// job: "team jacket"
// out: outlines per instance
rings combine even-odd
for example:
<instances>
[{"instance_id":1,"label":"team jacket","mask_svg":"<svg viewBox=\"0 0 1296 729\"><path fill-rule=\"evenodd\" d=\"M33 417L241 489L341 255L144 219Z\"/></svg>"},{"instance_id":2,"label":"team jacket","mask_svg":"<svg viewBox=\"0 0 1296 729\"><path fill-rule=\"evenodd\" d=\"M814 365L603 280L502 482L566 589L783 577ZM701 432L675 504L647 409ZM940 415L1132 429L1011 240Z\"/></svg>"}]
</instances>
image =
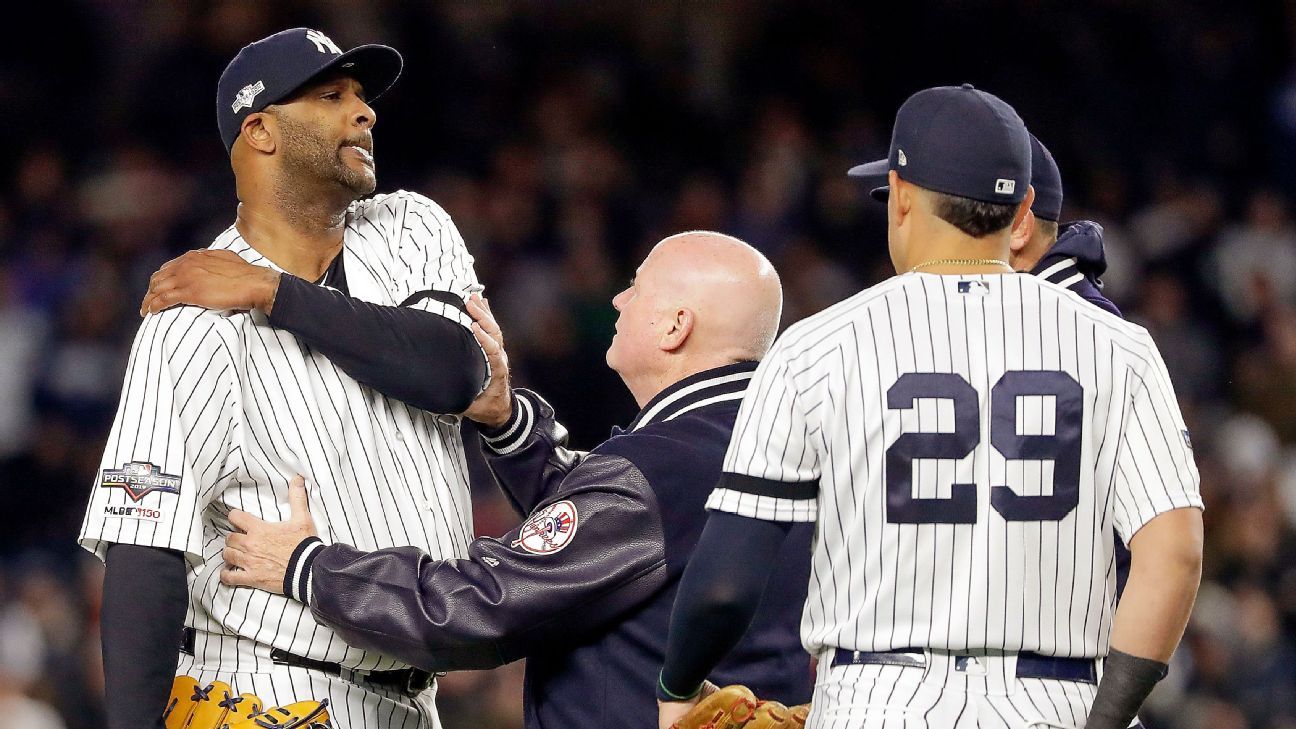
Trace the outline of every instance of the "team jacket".
<instances>
[{"instance_id":1,"label":"team jacket","mask_svg":"<svg viewBox=\"0 0 1296 729\"><path fill-rule=\"evenodd\" d=\"M1057 240L1030 273L1069 289L1096 306L1118 316L1124 317L1117 306L1102 294L1102 283L1100 277L1107 269L1101 223L1081 219L1062 226ZM1115 552L1118 600L1123 593L1130 569L1131 554L1121 538L1117 535Z\"/></svg>"},{"instance_id":2,"label":"team jacket","mask_svg":"<svg viewBox=\"0 0 1296 729\"><path fill-rule=\"evenodd\" d=\"M1103 228L1098 222L1081 220L1064 224L1055 243L1041 259L1031 273L1073 291L1098 307L1118 316L1123 316L1116 305L1101 293L1102 284L1100 277L1107 269L1103 241Z\"/></svg>"},{"instance_id":3,"label":"team jacket","mask_svg":"<svg viewBox=\"0 0 1296 729\"><path fill-rule=\"evenodd\" d=\"M656 727L655 689L677 585L706 521L705 501L717 481L742 395L757 365L752 361L706 371L676 383L649 402L630 425L587 454L566 449L566 432L542 397L518 389L513 419L500 435L487 441L488 465L513 504L528 520L502 538L479 538L470 545L468 559L438 561L410 546L364 553L344 544L303 543L290 567L285 587L309 604L314 615L353 645L380 650L430 671L490 668L527 656L525 724L528 729L605 726ZM710 677L718 684L745 683L760 696L794 704L810 700L813 678L797 632L807 589L812 525L799 525L790 533L755 620L737 649Z\"/></svg>"}]
</instances>

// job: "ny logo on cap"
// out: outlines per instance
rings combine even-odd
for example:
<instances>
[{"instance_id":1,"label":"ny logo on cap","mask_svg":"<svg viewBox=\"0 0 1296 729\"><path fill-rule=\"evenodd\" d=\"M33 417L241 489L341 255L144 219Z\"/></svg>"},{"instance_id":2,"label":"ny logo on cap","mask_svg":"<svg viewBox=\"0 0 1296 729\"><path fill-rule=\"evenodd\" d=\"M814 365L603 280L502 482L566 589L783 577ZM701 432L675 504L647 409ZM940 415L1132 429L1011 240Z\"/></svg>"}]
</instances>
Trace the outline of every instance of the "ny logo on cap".
<instances>
[{"instance_id":1,"label":"ny logo on cap","mask_svg":"<svg viewBox=\"0 0 1296 729\"><path fill-rule=\"evenodd\" d=\"M330 53L335 55L339 55L343 52L330 38L321 32L316 30L308 30L306 36L315 46L320 53Z\"/></svg>"},{"instance_id":2,"label":"ny logo on cap","mask_svg":"<svg viewBox=\"0 0 1296 729\"><path fill-rule=\"evenodd\" d=\"M998 194L1010 195L1014 193L1016 181L1011 179L1000 178L996 180L995 187L995 192Z\"/></svg>"},{"instance_id":3,"label":"ny logo on cap","mask_svg":"<svg viewBox=\"0 0 1296 729\"><path fill-rule=\"evenodd\" d=\"M243 108L249 108L253 105L254 97L266 89L262 81L257 81L256 83L247 85L238 92L232 105L232 112L237 113Z\"/></svg>"}]
</instances>

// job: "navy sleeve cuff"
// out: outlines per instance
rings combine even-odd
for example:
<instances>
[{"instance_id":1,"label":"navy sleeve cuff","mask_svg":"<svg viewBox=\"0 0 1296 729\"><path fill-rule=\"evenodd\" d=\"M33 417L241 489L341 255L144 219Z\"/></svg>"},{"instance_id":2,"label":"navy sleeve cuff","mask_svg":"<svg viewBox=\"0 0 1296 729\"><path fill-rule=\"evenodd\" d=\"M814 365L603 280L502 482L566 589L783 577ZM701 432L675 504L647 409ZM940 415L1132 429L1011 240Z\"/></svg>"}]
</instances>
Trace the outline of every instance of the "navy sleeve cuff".
<instances>
[{"instance_id":1,"label":"navy sleeve cuff","mask_svg":"<svg viewBox=\"0 0 1296 729\"><path fill-rule=\"evenodd\" d=\"M267 318L271 326L277 328L290 328L303 317L303 310L302 296L306 287L313 287L314 285L300 278L287 273L281 273L273 304Z\"/></svg>"},{"instance_id":2,"label":"navy sleeve cuff","mask_svg":"<svg viewBox=\"0 0 1296 729\"><path fill-rule=\"evenodd\" d=\"M497 429L480 429L482 439L488 449L497 455L506 455L517 449L526 441L532 430L535 422L534 407L528 399L512 392L512 415L507 423Z\"/></svg>"},{"instance_id":3,"label":"navy sleeve cuff","mask_svg":"<svg viewBox=\"0 0 1296 729\"><path fill-rule=\"evenodd\" d=\"M657 684L656 693L657 699L663 702L673 702L690 700L696 696L701 692L703 684L699 684L691 693L675 693L665 686L662 675L659 672L659 679Z\"/></svg>"},{"instance_id":4,"label":"navy sleeve cuff","mask_svg":"<svg viewBox=\"0 0 1296 729\"><path fill-rule=\"evenodd\" d=\"M325 544L317 537L308 537L296 547L289 561L284 579L284 594L293 599L308 605L310 604L312 584L311 568L314 560Z\"/></svg>"}]
</instances>

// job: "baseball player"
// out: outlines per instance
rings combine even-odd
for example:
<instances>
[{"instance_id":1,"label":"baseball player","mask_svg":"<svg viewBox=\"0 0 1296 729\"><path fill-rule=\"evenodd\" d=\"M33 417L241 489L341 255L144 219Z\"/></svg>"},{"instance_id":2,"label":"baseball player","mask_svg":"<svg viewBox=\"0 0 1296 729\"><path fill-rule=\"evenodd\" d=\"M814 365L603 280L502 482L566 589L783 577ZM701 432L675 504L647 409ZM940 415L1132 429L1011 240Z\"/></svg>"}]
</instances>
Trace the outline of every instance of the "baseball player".
<instances>
[{"instance_id":1,"label":"baseball player","mask_svg":"<svg viewBox=\"0 0 1296 729\"><path fill-rule=\"evenodd\" d=\"M1093 221L1081 220L1059 225L1064 195L1060 171L1052 154L1034 134L1030 134L1031 154L1031 186L1035 194L1030 210L1013 229L1009 262L1016 271L1031 273L1071 290L1098 307L1120 316L1119 308L1103 295L1101 277L1106 268L1102 225ZM854 167L847 174L863 181L870 189L870 197L883 203L887 202L889 159L882 159Z\"/></svg>"},{"instance_id":2,"label":"baseball player","mask_svg":"<svg viewBox=\"0 0 1296 729\"><path fill-rule=\"evenodd\" d=\"M344 53L322 32L297 27L247 45L229 64L218 83L217 110L222 139L229 152L241 203L236 222L205 251L191 252L156 275L142 309L147 313L133 345L123 392L81 531L80 544L107 562L102 620L109 727L124 729L159 726L170 687L229 685L232 697L254 693L267 707L326 698L334 725L346 729L437 727L431 675L385 653L350 646L298 603L275 595L225 586L219 580L231 511L271 518L286 516L291 473L309 477L319 533L371 549L412 544L440 558L464 557L471 537L469 492L457 418L433 414L463 410L484 386L486 357L472 336L464 299L480 289L462 239L444 211L422 196L402 191L363 199L375 190L371 101L396 81L403 61L395 49L370 44Z\"/></svg>"},{"instance_id":3,"label":"baseball player","mask_svg":"<svg viewBox=\"0 0 1296 729\"><path fill-rule=\"evenodd\" d=\"M801 639L819 661L811 727L883 727L887 722L936 727L1126 727L1166 667L1195 599L1201 564L1201 499L1189 441L1161 357L1145 330L1097 309L1055 283L1011 271L1011 235L1032 204L1029 134L1015 112L998 98L968 85L921 90L897 114L889 157L888 241L898 276L788 328L758 370L738 418L720 482L708 502L712 514L680 587L659 689L662 728L687 711L710 667L742 630L749 607L789 523L815 520L818 532ZM1133 560L1127 592L1113 618L1113 530L1130 544Z\"/></svg>"},{"instance_id":4,"label":"baseball player","mask_svg":"<svg viewBox=\"0 0 1296 729\"><path fill-rule=\"evenodd\" d=\"M1014 270L1033 274L1069 289L1090 303L1117 316L1122 316L1118 307L1102 293L1101 277L1106 270L1102 225L1094 221L1078 220L1059 226L1063 200L1063 188L1060 171L1052 154L1034 134L1030 134L1031 150L1031 186L1035 194L1030 210L1013 229L1008 260ZM869 185L871 198L886 203L888 191L889 159L882 159L854 167L847 173ZM1118 601L1128 577L1130 558L1129 550L1117 534L1115 538L1116 594Z\"/></svg>"},{"instance_id":5,"label":"baseball player","mask_svg":"<svg viewBox=\"0 0 1296 729\"><path fill-rule=\"evenodd\" d=\"M487 464L526 521L502 538L478 538L465 559L447 561L413 548L373 550L315 537L304 496L282 524L237 518L247 532L229 539L227 580L294 596L346 640L436 671L490 667L526 656L525 725L530 729L609 726L646 729L655 725L656 707L650 686L664 657L666 630L676 588L706 519L704 503L719 472L743 391L777 331L782 298L778 278L767 259L746 244L724 235L696 231L659 242L639 268L633 284L612 300L620 315L607 358L643 409L634 421L589 453L572 451L550 405L532 391L508 389L498 329L475 298L469 309L487 329L478 338L492 359L493 382L465 415L483 423ZM796 630L808 580L811 525L801 524L786 539L770 580L781 599L766 601L736 650L715 670L716 681L748 683L763 698L797 705L810 699L813 678Z\"/></svg>"}]
</instances>

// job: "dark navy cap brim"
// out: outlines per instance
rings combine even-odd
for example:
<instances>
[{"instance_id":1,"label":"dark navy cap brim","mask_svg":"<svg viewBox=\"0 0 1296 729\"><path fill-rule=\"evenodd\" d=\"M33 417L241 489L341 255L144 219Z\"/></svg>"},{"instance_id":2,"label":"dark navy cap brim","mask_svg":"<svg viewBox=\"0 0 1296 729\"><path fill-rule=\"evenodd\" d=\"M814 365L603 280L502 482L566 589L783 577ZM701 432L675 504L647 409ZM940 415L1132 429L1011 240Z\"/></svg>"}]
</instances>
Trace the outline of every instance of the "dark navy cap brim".
<instances>
[{"instance_id":1,"label":"dark navy cap brim","mask_svg":"<svg viewBox=\"0 0 1296 729\"><path fill-rule=\"evenodd\" d=\"M877 201L885 202L889 196L888 177L890 169L890 159L881 159L852 167L848 171L848 176L859 179L865 184L870 186L870 196Z\"/></svg>"},{"instance_id":2,"label":"dark navy cap brim","mask_svg":"<svg viewBox=\"0 0 1296 729\"><path fill-rule=\"evenodd\" d=\"M890 171L889 160L885 158L867 163L855 166L849 169L847 174L852 177L859 178L866 178L879 177L885 179Z\"/></svg>"},{"instance_id":3,"label":"dark navy cap brim","mask_svg":"<svg viewBox=\"0 0 1296 729\"><path fill-rule=\"evenodd\" d=\"M403 68L403 58L394 48L384 45L370 44L356 47L338 56L281 98L272 100L267 105L289 99L303 87L319 78L338 72L356 79L361 84L367 101L372 102L390 88L398 78Z\"/></svg>"}]
</instances>

